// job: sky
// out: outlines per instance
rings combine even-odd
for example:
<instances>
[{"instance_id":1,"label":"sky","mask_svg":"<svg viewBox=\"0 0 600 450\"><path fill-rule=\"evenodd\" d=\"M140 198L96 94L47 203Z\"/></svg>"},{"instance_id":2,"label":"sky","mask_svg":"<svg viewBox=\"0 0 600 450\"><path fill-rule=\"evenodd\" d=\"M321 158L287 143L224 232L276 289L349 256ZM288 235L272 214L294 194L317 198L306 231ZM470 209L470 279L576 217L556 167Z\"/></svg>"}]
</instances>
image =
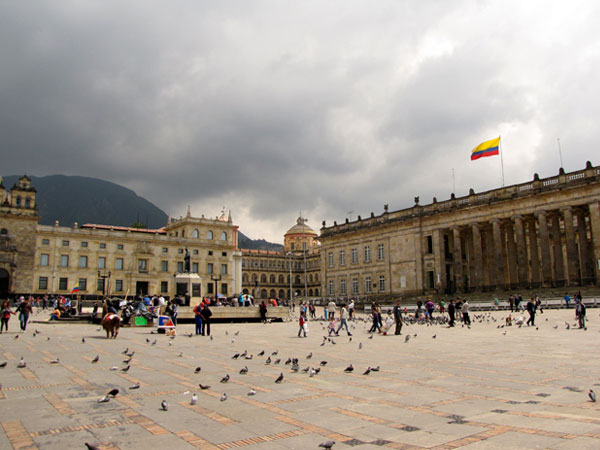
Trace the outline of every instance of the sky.
<instances>
[{"instance_id":1,"label":"sky","mask_svg":"<svg viewBox=\"0 0 600 450\"><path fill-rule=\"evenodd\" d=\"M224 206L245 235L280 243L301 212L315 231L336 221L382 213L385 203L393 211L412 206L416 195L422 204L448 199L453 191L460 196L502 187L502 165L505 185L556 175L561 165L567 171L583 169L587 160L599 166L600 118L600 1L496 1L306 0L302 1L102 0L20 1L0 0L0 174L29 174L39 176L59 174L97 177L127 186L174 217L185 215L189 204L193 216L217 217ZM501 135L502 155L470 161L471 150L480 143Z\"/></svg>"}]
</instances>

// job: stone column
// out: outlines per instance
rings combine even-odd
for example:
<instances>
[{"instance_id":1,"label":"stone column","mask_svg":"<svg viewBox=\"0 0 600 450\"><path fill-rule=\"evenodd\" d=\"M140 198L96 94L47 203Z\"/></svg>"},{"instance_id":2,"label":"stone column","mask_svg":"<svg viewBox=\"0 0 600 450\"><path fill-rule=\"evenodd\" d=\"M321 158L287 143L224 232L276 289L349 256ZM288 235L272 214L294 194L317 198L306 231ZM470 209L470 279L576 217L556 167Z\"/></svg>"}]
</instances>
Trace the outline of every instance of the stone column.
<instances>
[{"instance_id":1,"label":"stone column","mask_svg":"<svg viewBox=\"0 0 600 450\"><path fill-rule=\"evenodd\" d=\"M508 262L507 274L509 275L508 284L511 289L516 289L518 285L517 264L518 266L517 255L517 248L515 242L515 237L512 223L508 222L506 225L506 231Z\"/></svg>"},{"instance_id":2,"label":"stone column","mask_svg":"<svg viewBox=\"0 0 600 450\"><path fill-rule=\"evenodd\" d=\"M585 211L581 209L576 209L577 225L577 231L579 246L579 259L580 263L582 284L591 282L593 274L592 268L590 263L589 248L589 244L587 236L587 229L586 224Z\"/></svg>"},{"instance_id":3,"label":"stone column","mask_svg":"<svg viewBox=\"0 0 600 450\"><path fill-rule=\"evenodd\" d=\"M541 258L542 275L541 279L545 287L550 287L552 284L552 274L550 250L549 232L548 227L546 211L543 210L536 213L539 230L539 243Z\"/></svg>"},{"instance_id":4,"label":"stone column","mask_svg":"<svg viewBox=\"0 0 600 450\"><path fill-rule=\"evenodd\" d=\"M567 283L567 278L565 275L564 260L563 255L561 234L560 227L560 219L557 214L553 214L551 218L552 226L553 256L554 254L554 286L563 286Z\"/></svg>"},{"instance_id":5,"label":"stone column","mask_svg":"<svg viewBox=\"0 0 600 450\"><path fill-rule=\"evenodd\" d=\"M592 240L592 256L591 258L593 262L595 283L598 284L600 280L600 202L594 202L589 205L589 211L590 225Z\"/></svg>"},{"instance_id":6,"label":"stone column","mask_svg":"<svg viewBox=\"0 0 600 450\"><path fill-rule=\"evenodd\" d=\"M453 239L454 243L453 247L454 269L454 273L456 281L456 290L464 293L464 286L463 263L462 255L461 236L460 230L457 226L452 228L453 234Z\"/></svg>"},{"instance_id":7,"label":"stone column","mask_svg":"<svg viewBox=\"0 0 600 450\"><path fill-rule=\"evenodd\" d=\"M505 281L504 272L503 245L502 233L499 219L491 219L494 246L495 260L495 271L490 266L490 277L500 289L505 288L504 279Z\"/></svg>"},{"instance_id":8,"label":"stone column","mask_svg":"<svg viewBox=\"0 0 600 450\"><path fill-rule=\"evenodd\" d=\"M475 266L474 259L474 255L473 234L470 228L463 233L465 240L465 249L467 257L467 260L465 277L467 281L467 285L465 285L465 292L472 291L477 288L476 281L474 277Z\"/></svg>"},{"instance_id":9,"label":"stone column","mask_svg":"<svg viewBox=\"0 0 600 450\"><path fill-rule=\"evenodd\" d=\"M579 271L579 257L577 249L576 238L573 222L573 212L571 207L565 207L561 209L563 215L565 234L567 258L568 279L570 285L581 284L581 279Z\"/></svg>"},{"instance_id":10,"label":"stone column","mask_svg":"<svg viewBox=\"0 0 600 450\"><path fill-rule=\"evenodd\" d=\"M482 290L483 286L483 279L482 275L483 267L483 260L482 241L480 228L477 223L472 223L471 227L473 239L472 238L473 246L473 265L472 276L474 280L474 285L477 289Z\"/></svg>"},{"instance_id":11,"label":"stone column","mask_svg":"<svg viewBox=\"0 0 600 450\"><path fill-rule=\"evenodd\" d=\"M518 215L513 218L515 230L516 238L517 263L518 271L518 286L521 288L526 288L529 286L527 272L528 265L526 244L525 239L525 235L522 216Z\"/></svg>"},{"instance_id":12,"label":"stone column","mask_svg":"<svg viewBox=\"0 0 600 450\"><path fill-rule=\"evenodd\" d=\"M540 261L539 257L535 220L528 220L529 253L529 258L531 262L531 288L537 288L541 285L540 268Z\"/></svg>"},{"instance_id":13,"label":"stone column","mask_svg":"<svg viewBox=\"0 0 600 450\"><path fill-rule=\"evenodd\" d=\"M446 288L446 274L443 230L439 229L433 231L432 236L433 241L434 261L435 272L434 275L434 284L438 292L444 292Z\"/></svg>"}]
</instances>

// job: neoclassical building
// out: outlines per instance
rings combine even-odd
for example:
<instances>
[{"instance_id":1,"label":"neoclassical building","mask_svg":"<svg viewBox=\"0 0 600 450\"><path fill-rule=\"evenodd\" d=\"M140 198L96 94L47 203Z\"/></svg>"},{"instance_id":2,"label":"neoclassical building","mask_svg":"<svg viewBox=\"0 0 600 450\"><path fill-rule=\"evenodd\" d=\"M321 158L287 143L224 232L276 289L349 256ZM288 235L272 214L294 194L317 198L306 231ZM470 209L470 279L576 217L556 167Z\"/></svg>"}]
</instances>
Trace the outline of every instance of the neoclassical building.
<instances>
[{"instance_id":1,"label":"neoclassical building","mask_svg":"<svg viewBox=\"0 0 600 450\"><path fill-rule=\"evenodd\" d=\"M391 212L386 205L382 214L328 226L324 221L320 236L322 288L325 296L355 296L386 299L412 297L422 295L546 288L573 287L598 284L600 265L600 169L588 163L584 170L568 173L561 170L557 176L541 179L536 174L532 181L479 193L472 191L466 196L439 202L434 198L431 204L421 205L417 196L414 207Z\"/></svg>"}]
</instances>

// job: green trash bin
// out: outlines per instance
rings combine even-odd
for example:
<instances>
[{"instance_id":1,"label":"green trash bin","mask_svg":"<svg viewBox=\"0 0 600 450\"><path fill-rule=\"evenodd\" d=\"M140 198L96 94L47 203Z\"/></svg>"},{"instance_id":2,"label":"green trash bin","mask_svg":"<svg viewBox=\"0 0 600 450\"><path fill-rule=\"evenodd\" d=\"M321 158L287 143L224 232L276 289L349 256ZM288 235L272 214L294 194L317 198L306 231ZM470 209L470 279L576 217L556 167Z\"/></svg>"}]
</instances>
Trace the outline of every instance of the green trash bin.
<instances>
[{"instance_id":1,"label":"green trash bin","mask_svg":"<svg viewBox=\"0 0 600 450\"><path fill-rule=\"evenodd\" d=\"M141 316L136 316L134 322L135 326L147 326L147 320L145 317Z\"/></svg>"}]
</instances>

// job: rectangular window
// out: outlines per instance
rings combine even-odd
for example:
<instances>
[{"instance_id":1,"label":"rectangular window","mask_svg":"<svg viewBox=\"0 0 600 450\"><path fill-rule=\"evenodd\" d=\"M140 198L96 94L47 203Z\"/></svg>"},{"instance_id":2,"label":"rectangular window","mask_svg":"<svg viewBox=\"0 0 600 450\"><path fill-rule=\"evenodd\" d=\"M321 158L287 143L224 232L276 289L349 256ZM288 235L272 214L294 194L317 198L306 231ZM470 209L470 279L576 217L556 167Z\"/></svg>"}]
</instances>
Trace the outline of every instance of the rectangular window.
<instances>
[{"instance_id":1,"label":"rectangular window","mask_svg":"<svg viewBox=\"0 0 600 450\"><path fill-rule=\"evenodd\" d=\"M106 243L100 243L99 246L100 249L106 249Z\"/></svg>"},{"instance_id":2,"label":"rectangular window","mask_svg":"<svg viewBox=\"0 0 600 450\"><path fill-rule=\"evenodd\" d=\"M88 257L86 256L80 256L79 259L79 267L82 268L87 268L88 264Z\"/></svg>"},{"instance_id":3,"label":"rectangular window","mask_svg":"<svg viewBox=\"0 0 600 450\"><path fill-rule=\"evenodd\" d=\"M208 256L212 256L213 255L213 251L211 250L208 251Z\"/></svg>"},{"instance_id":4,"label":"rectangular window","mask_svg":"<svg viewBox=\"0 0 600 450\"><path fill-rule=\"evenodd\" d=\"M370 262L370 246L365 246L364 249L364 261L366 262Z\"/></svg>"},{"instance_id":5,"label":"rectangular window","mask_svg":"<svg viewBox=\"0 0 600 450\"><path fill-rule=\"evenodd\" d=\"M197 262L193 262L195 263L192 263L192 273L198 273L199 269L199 266Z\"/></svg>"},{"instance_id":6,"label":"rectangular window","mask_svg":"<svg viewBox=\"0 0 600 450\"><path fill-rule=\"evenodd\" d=\"M49 239L42 239L42 244L45 245L49 245L50 242Z\"/></svg>"},{"instance_id":7,"label":"rectangular window","mask_svg":"<svg viewBox=\"0 0 600 450\"><path fill-rule=\"evenodd\" d=\"M88 246L88 242L84 241L81 242L81 247L83 248L87 248Z\"/></svg>"},{"instance_id":8,"label":"rectangular window","mask_svg":"<svg viewBox=\"0 0 600 450\"><path fill-rule=\"evenodd\" d=\"M63 267L68 267L69 265L69 256L67 255L61 255L60 260L60 266Z\"/></svg>"},{"instance_id":9,"label":"rectangular window","mask_svg":"<svg viewBox=\"0 0 600 450\"><path fill-rule=\"evenodd\" d=\"M329 295L334 295L334 282L335 281L331 280L329 282Z\"/></svg>"},{"instance_id":10,"label":"rectangular window","mask_svg":"<svg viewBox=\"0 0 600 450\"><path fill-rule=\"evenodd\" d=\"M115 291L118 292L122 292L123 290L123 280L118 279L116 280L115 281Z\"/></svg>"},{"instance_id":11,"label":"rectangular window","mask_svg":"<svg viewBox=\"0 0 600 450\"><path fill-rule=\"evenodd\" d=\"M222 252L222 256L225 257L227 256L227 252Z\"/></svg>"},{"instance_id":12,"label":"rectangular window","mask_svg":"<svg viewBox=\"0 0 600 450\"><path fill-rule=\"evenodd\" d=\"M220 288L221 286L221 294L226 295L228 292L228 287L227 283L221 283Z\"/></svg>"},{"instance_id":13,"label":"rectangular window","mask_svg":"<svg viewBox=\"0 0 600 450\"><path fill-rule=\"evenodd\" d=\"M384 246L383 244L379 244L378 247L378 260L383 260L384 258Z\"/></svg>"},{"instance_id":14,"label":"rectangular window","mask_svg":"<svg viewBox=\"0 0 600 450\"><path fill-rule=\"evenodd\" d=\"M183 254L184 252L185 251L181 248L179 248L178 251L179 254Z\"/></svg>"},{"instance_id":15,"label":"rectangular window","mask_svg":"<svg viewBox=\"0 0 600 450\"><path fill-rule=\"evenodd\" d=\"M124 265L124 261L123 258L116 258L115 261L115 269L118 270L123 270Z\"/></svg>"},{"instance_id":16,"label":"rectangular window","mask_svg":"<svg viewBox=\"0 0 600 450\"><path fill-rule=\"evenodd\" d=\"M119 250L123 250L124 248L123 244L117 244L117 249Z\"/></svg>"},{"instance_id":17,"label":"rectangular window","mask_svg":"<svg viewBox=\"0 0 600 450\"><path fill-rule=\"evenodd\" d=\"M104 278L98 278L97 281L97 291L100 292L104 292L105 280Z\"/></svg>"},{"instance_id":18,"label":"rectangular window","mask_svg":"<svg viewBox=\"0 0 600 450\"><path fill-rule=\"evenodd\" d=\"M164 247L162 249L162 253L168 253L168 248Z\"/></svg>"},{"instance_id":19,"label":"rectangular window","mask_svg":"<svg viewBox=\"0 0 600 450\"><path fill-rule=\"evenodd\" d=\"M351 256L352 264L357 264L358 262L358 250L357 248L353 248L351 251Z\"/></svg>"},{"instance_id":20,"label":"rectangular window","mask_svg":"<svg viewBox=\"0 0 600 450\"><path fill-rule=\"evenodd\" d=\"M207 266L207 273L209 274L213 274L213 263L208 263Z\"/></svg>"},{"instance_id":21,"label":"rectangular window","mask_svg":"<svg viewBox=\"0 0 600 450\"><path fill-rule=\"evenodd\" d=\"M177 261L177 273L183 273L184 270L184 266L183 262L179 261L178 263Z\"/></svg>"},{"instance_id":22,"label":"rectangular window","mask_svg":"<svg viewBox=\"0 0 600 450\"><path fill-rule=\"evenodd\" d=\"M148 271L148 260L146 259L138 259L138 271L143 273Z\"/></svg>"},{"instance_id":23,"label":"rectangular window","mask_svg":"<svg viewBox=\"0 0 600 450\"><path fill-rule=\"evenodd\" d=\"M365 293L370 293L372 292L371 285L371 277L367 276L366 278L365 276Z\"/></svg>"},{"instance_id":24,"label":"rectangular window","mask_svg":"<svg viewBox=\"0 0 600 450\"><path fill-rule=\"evenodd\" d=\"M48 277L39 277L38 288L40 290L47 290L48 288Z\"/></svg>"},{"instance_id":25,"label":"rectangular window","mask_svg":"<svg viewBox=\"0 0 600 450\"><path fill-rule=\"evenodd\" d=\"M161 260L161 272L168 272L168 261L163 260L162 262Z\"/></svg>"},{"instance_id":26,"label":"rectangular window","mask_svg":"<svg viewBox=\"0 0 600 450\"><path fill-rule=\"evenodd\" d=\"M198 255L199 253L200 252L196 249L194 249L193 252L194 255Z\"/></svg>"},{"instance_id":27,"label":"rectangular window","mask_svg":"<svg viewBox=\"0 0 600 450\"><path fill-rule=\"evenodd\" d=\"M426 279L427 281L427 288L432 289L434 288L434 272L432 271L427 271Z\"/></svg>"},{"instance_id":28,"label":"rectangular window","mask_svg":"<svg viewBox=\"0 0 600 450\"><path fill-rule=\"evenodd\" d=\"M385 277L383 276L379 276L379 291L385 291Z\"/></svg>"},{"instance_id":29,"label":"rectangular window","mask_svg":"<svg viewBox=\"0 0 600 450\"><path fill-rule=\"evenodd\" d=\"M161 281L161 293L168 293L168 281Z\"/></svg>"},{"instance_id":30,"label":"rectangular window","mask_svg":"<svg viewBox=\"0 0 600 450\"><path fill-rule=\"evenodd\" d=\"M63 240L62 242L62 246L67 247L69 246L69 240Z\"/></svg>"},{"instance_id":31,"label":"rectangular window","mask_svg":"<svg viewBox=\"0 0 600 450\"><path fill-rule=\"evenodd\" d=\"M334 265L334 257L333 252L329 252L328 255L328 263L329 267L333 267Z\"/></svg>"},{"instance_id":32,"label":"rectangular window","mask_svg":"<svg viewBox=\"0 0 600 450\"><path fill-rule=\"evenodd\" d=\"M68 278L59 278L59 290L67 290L68 286Z\"/></svg>"},{"instance_id":33,"label":"rectangular window","mask_svg":"<svg viewBox=\"0 0 600 450\"><path fill-rule=\"evenodd\" d=\"M358 287L359 285L358 280L357 278L353 278L352 281L352 294L358 294Z\"/></svg>"},{"instance_id":34,"label":"rectangular window","mask_svg":"<svg viewBox=\"0 0 600 450\"><path fill-rule=\"evenodd\" d=\"M106 257L99 257L98 260L98 269L105 269L106 267Z\"/></svg>"},{"instance_id":35,"label":"rectangular window","mask_svg":"<svg viewBox=\"0 0 600 450\"><path fill-rule=\"evenodd\" d=\"M40 257L40 266L48 266L49 264L49 255L47 254L41 254Z\"/></svg>"},{"instance_id":36,"label":"rectangular window","mask_svg":"<svg viewBox=\"0 0 600 450\"><path fill-rule=\"evenodd\" d=\"M345 264L345 252L346 251L342 250L339 252L339 256L340 266L344 266Z\"/></svg>"},{"instance_id":37,"label":"rectangular window","mask_svg":"<svg viewBox=\"0 0 600 450\"><path fill-rule=\"evenodd\" d=\"M429 235L427 236L426 237L426 250L427 254L432 254L433 252L433 242L432 237L433 236Z\"/></svg>"},{"instance_id":38,"label":"rectangular window","mask_svg":"<svg viewBox=\"0 0 600 450\"><path fill-rule=\"evenodd\" d=\"M342 295L346 295L346 281L347 280L343 279L341 280L340 281L340 294Z\"/></svg>"},{"instance_id":39,"label":"rectangular window","mask_svg":"<svg viewBox=\"0 0 600 450\"><path fill-rule=\"evenodd\" d=\"M87 289L87 279L85 278L80 278L78 284L80 292L81 291L86 291Z\"/></svg>"},{"instance_id":40,"label":"rectangular window","mask_svg":"<svg viewBox=\"0 0 600 450\"><path fill-rule=\"evenodd\" d=\"M207 294L213 294L214 292L213 283L207 283Z\"/></svg>"},{"instance_id":41,"label":"rectangular window","mask_svg":"<svg viewBox=\"0 0 600 450\"><path fill-rule=\"evenodd\" d=\"M192 296L195 297L200 297L201 295L201 284L197 283L193 283L192 286Z\"/></svg>"},{"instance_id":42,"label":"rectangular window","mask_svg":"<svg viewBox=\"0 0 600 450\"><path fill-rule=\"evenodd\" d=\"M227 273L227 264L221 264L221 272L219 272L223 275L226 275Z\"/></svg>"}]
</instances>

